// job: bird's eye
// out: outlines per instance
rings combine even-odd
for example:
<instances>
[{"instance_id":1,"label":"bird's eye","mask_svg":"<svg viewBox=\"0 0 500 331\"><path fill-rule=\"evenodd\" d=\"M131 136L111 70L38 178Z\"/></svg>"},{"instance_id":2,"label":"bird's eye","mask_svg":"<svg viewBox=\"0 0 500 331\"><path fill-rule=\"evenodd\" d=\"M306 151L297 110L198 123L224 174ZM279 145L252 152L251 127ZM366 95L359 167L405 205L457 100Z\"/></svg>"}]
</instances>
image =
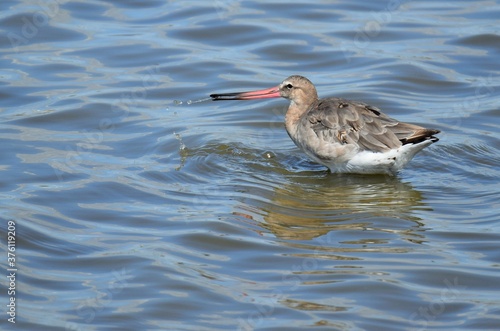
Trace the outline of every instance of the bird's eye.
<instances>
[{"instance_id":1,"label":"bird's eye","mask_svg":"<svg viewBox=\"0 0 500 331\"><path fill-rule=\"evenodd\" d=\"M289 84L286 85L287 90L288 89L292 89L293 87L293 85L289 83Z\"/></svg>"}]
</instances>

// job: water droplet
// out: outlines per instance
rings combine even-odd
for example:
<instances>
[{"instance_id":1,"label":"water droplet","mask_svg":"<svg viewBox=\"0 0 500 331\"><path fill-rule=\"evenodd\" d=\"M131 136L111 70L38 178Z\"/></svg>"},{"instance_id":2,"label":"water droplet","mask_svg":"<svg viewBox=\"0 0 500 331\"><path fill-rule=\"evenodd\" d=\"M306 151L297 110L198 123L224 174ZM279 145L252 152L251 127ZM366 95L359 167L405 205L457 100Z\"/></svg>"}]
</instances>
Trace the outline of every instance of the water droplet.
<instances>
[{"instance_id":1,"label":"water droplet","mask_svg":"<svg viewBox=\"0 0 500 331\"><path fill-rule=\"evenodd\" d=\"M179 100L175 100L173 101L175 105L182 105L183 103L183 102Z\"/></svg>"},{"instance_id":2,"label":"water droplet","mask_svg":"<svg viewBox=\"0 0 500 331\"><path fill-rule=\"evenodd\" d=\"M266 151L265 153L264 151L263 157L267 159L271 159L275 157L275 156L272 152Z\"/></svg>"},{"instance_id":3,"label":"water droplet","mask_svg":"<svg viewBox=\"0 0 500 331\"><path fill-rule=\"evenodd\" d=\"M187 103L189 105L193 103L193 101L192 100L188 100Z\"/></svg>"},{"instance_id":4,"label":"water droplet","mask_svg":"<svg viewBox=\"0 0 500 331\"><path fill-rule=\"evenodd\" d=\"M178 140L180 145L179 148L182 151L186 149L186 147L184 143L182 142L182 138L180 134L174 132L174 138Z\"/></svg>"}]
</instances>

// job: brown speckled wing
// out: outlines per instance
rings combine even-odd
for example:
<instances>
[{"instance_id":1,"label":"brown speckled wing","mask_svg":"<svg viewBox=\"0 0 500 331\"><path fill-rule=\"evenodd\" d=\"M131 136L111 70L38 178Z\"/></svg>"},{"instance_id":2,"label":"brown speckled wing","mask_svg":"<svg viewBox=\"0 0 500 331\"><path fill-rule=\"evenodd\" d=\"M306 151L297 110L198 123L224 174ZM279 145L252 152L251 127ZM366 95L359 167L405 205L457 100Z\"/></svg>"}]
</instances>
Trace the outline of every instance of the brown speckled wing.
<instances>
[{"instance_id":1,"label":"brown speckled wing","mask_svg":"<svg viewBox=\"0 0 500 331\"><path fill-rule=\"evenodd\" d=\"M392 128L396 127L400 124L395 120L381 113L379 109L360 102L350 101L339 98L329 98L318 101L306 115L311 128L324 143L339 143L345 145L350 144L355 145L361 150L368 150L376 152L383 152L391 149L400 147L402 144L397 134L393 132Z\"/></svg>"},{"instance_id":2,"label":"brown speckled wing","mask_svg":"<svg viewBox=\"0 0 500 331\"><path fill-rule=\"evenodd\" d=\"M383 113L377 108L361 102L351 101L339 98L328 98L316 102L306 116L311 128L319 138L326 143L339 143L343 145L351 144L356 146L361 150L367 150L375 152L383 152L399 147L404 144L411 143L417 143L427 139L438 140L431 135L439 133L439 130L427 129L416 125L399 122L389 117Z\"/></svg>"}]
</instances>

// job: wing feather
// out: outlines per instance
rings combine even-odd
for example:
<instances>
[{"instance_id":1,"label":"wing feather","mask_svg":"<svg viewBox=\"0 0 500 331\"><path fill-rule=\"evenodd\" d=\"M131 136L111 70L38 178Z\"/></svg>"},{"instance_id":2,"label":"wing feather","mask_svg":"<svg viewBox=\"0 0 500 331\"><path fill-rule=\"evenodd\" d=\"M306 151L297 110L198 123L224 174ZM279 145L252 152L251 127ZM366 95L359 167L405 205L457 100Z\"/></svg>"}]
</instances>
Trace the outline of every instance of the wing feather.
<instances>
[{"instance_id":1,"label":"wing feather","mask_svg":"<svg viewBox=\"0 0 500 331\"><path fill-rule=\"evenodd\" d=\"M339 98L329 98L318 101L307 114L306 116L311 128L324 143L339 144L352 144L357 146L361 150L367 150L379 152L383 152L403 145L400 139L392 130L393 127L397 127L399 123L395 120L382 113L379 109L360 102L350 101Z\"/></svg>"},{"instance_id":2,"label":"wing feather","mask_svg":"<svg viewBox=\"0 0 500 331\"><path fill-rule=\"evenodd\" d=\"M328 98L326 99L318 100L304 116L303 120L307 121L309 126L323 144L344 145L351 145L361 151L366 150L377 152L384 152L409 143L418 143L429 139L435 141L439 139L433 136L441 131L428 129L412 124L399 122L383 113L377 108L361 102L347 100L339 98Z\"/></svg>"}]
</instances>

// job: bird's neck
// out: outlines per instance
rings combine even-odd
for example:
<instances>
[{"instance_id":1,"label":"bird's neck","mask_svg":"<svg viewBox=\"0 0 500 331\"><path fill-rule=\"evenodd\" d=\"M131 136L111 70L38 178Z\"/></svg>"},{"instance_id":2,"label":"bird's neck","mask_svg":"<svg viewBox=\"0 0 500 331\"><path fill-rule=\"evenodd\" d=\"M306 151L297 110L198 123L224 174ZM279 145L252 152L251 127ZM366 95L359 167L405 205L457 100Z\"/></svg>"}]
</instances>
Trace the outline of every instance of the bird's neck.
<instances>
[{"instance_id":1,"label":"bird's neck","mask_svg":"<svg viewBox=\"0 0 500 331\"><path fill-rule=\"evenodd\" d=\"M303 115L308 112L312 104L307 104L305 103L297 104L293 99L290 103L288 110L285 116L285 126L288 133L292 139L294 139L300 120Z\"/></svg>"},{"instance_id":2,"label":"bird's neck","mask_svg":"<svg viewBox=\"0 0 500 331\"><path fill-rule=\"evenodd\" d=\"M312 85L308 88L301 89L301 93L290 99L290 104L287 112L285 118L285 123L286 129L292 140L296 140L294 138L296 134L297 128L303 115L307 113L313 106L318 100L317 90Z\"/></svg>"}]
</instances>

